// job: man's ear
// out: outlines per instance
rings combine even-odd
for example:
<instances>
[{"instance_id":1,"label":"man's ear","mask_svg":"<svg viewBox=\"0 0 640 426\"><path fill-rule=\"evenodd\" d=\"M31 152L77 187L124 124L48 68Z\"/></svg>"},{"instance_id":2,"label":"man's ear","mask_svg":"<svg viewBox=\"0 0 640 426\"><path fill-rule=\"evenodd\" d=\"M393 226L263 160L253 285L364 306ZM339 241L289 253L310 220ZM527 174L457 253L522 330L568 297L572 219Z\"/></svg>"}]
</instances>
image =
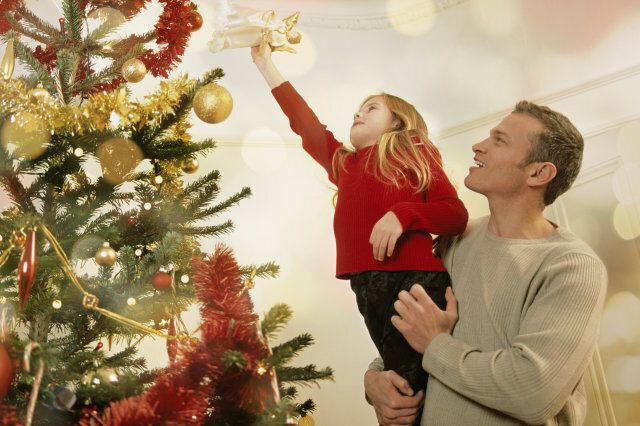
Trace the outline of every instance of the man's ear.
<instances>
[{"instance_id":1,"label":"man's ear","mask_svg":"<svg viewBox=\"0 0 640 426\"><path fill-rule=\"evenodd\" d=\"M557 174L557 170L554 164L549 162L537 162L529 165L529 174L527 182L530 186L540 186L548 184Z\"/></svg>"}]
</instances>

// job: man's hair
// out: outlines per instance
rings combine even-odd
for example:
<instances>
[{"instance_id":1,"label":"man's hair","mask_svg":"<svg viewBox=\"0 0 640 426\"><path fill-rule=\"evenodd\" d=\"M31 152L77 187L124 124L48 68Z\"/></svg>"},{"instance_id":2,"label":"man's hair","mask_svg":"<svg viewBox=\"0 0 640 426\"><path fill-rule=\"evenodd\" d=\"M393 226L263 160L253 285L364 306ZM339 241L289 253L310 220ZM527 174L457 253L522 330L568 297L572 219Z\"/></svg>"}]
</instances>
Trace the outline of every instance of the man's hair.
<instances>
[{"instance_id":1,"label":"man's hair","mask_svg":"<svg viewBox=\"0 0 640 426\"><path fill-rule=\"evenodd\" d=\"M567 191L576 179L581 167L584 144L583 137L567 117L545 106L541 106L527 101L519 101L514 108L513 113L525 114L538 120L543 126L543 130L534 134L530 139L531 147L528 156L525 160L523 166L536 162L549 162L554 164L557 170L556 176L550 181L545 190L544 197L544 204L549 205L554 202L557 197Z\"/></svg>"}]
</instances>

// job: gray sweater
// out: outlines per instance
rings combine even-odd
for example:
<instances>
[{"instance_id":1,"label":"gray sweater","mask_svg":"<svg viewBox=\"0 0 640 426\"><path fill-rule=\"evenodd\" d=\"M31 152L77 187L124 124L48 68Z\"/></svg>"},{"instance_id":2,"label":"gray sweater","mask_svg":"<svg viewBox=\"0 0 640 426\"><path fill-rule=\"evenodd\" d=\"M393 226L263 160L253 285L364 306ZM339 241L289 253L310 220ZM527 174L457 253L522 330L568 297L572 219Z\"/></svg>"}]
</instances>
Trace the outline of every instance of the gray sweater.
<instances>
[{"instance_id":1,"label":"gray sweater","mask_svg":"<svg viewBox=\"0 0 640 426\"><path fill-rule=\"evenodd\" d=\"M586 399L583 377L597 342L601 312L606 290L606 270L603 264L588 246L566 230L558 228L547 238L535 240L510 239L498 237L487 229L488 217L471 223L461 239L450 248L445 257L445 264L451 275L454 292L458 301L459 318L452 335L440 334L429 345L423 359L423 366L429 375L422 425L507 425L518 424L577 425L583 423L586 415Z\"/></svg>"}]
</instances>

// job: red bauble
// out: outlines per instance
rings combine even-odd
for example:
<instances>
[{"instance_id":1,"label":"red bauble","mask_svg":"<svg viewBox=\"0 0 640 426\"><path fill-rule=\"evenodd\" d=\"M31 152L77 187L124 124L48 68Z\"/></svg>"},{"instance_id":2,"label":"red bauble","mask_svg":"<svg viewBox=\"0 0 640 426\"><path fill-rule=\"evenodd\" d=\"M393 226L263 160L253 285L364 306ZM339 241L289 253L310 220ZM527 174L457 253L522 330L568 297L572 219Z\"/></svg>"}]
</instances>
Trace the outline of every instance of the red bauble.
<instances>
[{"instance_id":1,"label":"red bauble","mask_svg":"<svg viewBox=\"0 0 640 426\"><path fill-rule=\"evenodd\" d=\"M4 345L0 345L0 400L4 399L10 388L14 375L12 361Z\"/></svg>"},{"instance_id":2,"label":"red bauble","mask_svg":"<svg viewBox=\"0 0 640 426\"><path fill-rule=\"evenodd\" d=\"M157 290L168 290L171 286L172 280L170 275L166 271L161 270L153 275L151 280L152 282L152 286Z\"/></svg>"},{"instance_id":3,"label":"red bauble","mask_svg":"<svg viewBox=\"0 0 640 426\"><path fill-rule=\"evenodd\" d=\"M188 23L191 31L193 32L198 30L202 27L203 21L202 17L198 12L194 11L189 15L188 19Z\"/></svg>"},{"instance_id":4,"label":"red bauble","mask_svg":"<svg viewBox=\"0 0 640 426\"><path fill-rule=\"evenodd\" d=\"M129 216L127 219L127 224L130 226L134 226L137 222L137 220L135 216Z\"/></svg>"}]
</instances>

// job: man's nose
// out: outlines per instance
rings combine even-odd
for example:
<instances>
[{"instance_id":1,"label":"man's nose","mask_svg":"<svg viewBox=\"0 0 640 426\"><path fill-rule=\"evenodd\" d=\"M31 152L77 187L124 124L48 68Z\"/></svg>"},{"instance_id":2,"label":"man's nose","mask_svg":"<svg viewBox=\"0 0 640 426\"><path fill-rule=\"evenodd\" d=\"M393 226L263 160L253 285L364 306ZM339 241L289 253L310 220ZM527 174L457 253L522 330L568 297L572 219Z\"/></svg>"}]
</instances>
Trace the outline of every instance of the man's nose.
<instances>
[{"instance_id":1,"label":"man's nose","mask_svg":"<svg viewBox=\"0 0 640 426\"><path fill-rule=\"evenodd\" d=\"M483 152L485 151L484 142L486 141L482 141L477 143L472 146L472 151L475 153L479 152Z\"/></svg>"}]
</instances>

